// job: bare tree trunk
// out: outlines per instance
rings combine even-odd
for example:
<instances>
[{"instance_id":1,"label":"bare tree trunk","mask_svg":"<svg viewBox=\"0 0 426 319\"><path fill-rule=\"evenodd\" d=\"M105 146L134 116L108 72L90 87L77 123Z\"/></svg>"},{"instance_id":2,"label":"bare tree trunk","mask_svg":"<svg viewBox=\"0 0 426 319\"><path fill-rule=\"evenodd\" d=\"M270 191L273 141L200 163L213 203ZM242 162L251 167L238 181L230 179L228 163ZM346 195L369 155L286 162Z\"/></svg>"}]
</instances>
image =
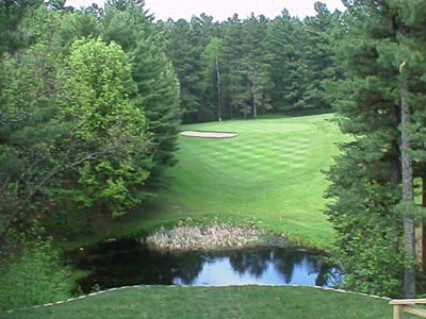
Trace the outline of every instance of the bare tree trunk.
<instances>
[{"instance_id":1,"label":"bare tree trunk","mask_svg":"<svg viewBox=\"0 0 426 319\"><path fill-rule=\"evenodd\" d=\"M257 107L256 98L255 94L253 94L253 118L257 118ZM256 92L256 86L257 85L253 84L253 92Z\"/></svg>"},{"instance_id":2,"label":"bare tree trunk","mask_svg":"<svg viewBox=\"0 0 426 319\"><path fill-rule=\"evenodd\" d=\"M221 102L221 77L218 59L218 54L216 50L215 61L215 65L217 77L217 109L218 121L220 122L222 121Z\"/></svg>"},{"instance_id":3,"label":"bare tree trunk","mask_svg":"<svg viewBox=\"0 0 426 319\"><path fill-rule=\"evenodd\" d=\"M253 118L257 118L257 107L258 107L256 98L257 92L257 87L256 83L258 76L258 67L256 66L255 65L252 69L254 76L252 83L252 103L253 111L252 109Z\"/></svg>"},{"instance_id":4,"label":"bare tree trunk","mask_svg":"<svg viewBox=\"0 0 426 319\"><path fill-rule=\"evenodd\" d=\"M416 294L415 287L415 262L416 258L415 247L415 231L414 222L413 199L413 186L412 182L413 178L412 165L411 159L409 155L410 146L410 142L407 130L407 124L409 124L410 118L410 110L408 102L408 78L406 69L407 65L405 61L400 66L400 72L401 80L400 84L401 106L401 157L402 179L402 201L405 209L404 216L404 233L403 237L404 245L407 261L407 265L405 266L404 281L404 292L405 298L414 298Z\"/></svg>"},{"instance_id":5,"label":"bare tree trunk","mask_svg":"<svg viewBox=\"0 0 426 319\"><path fill-rule=\"evenodd\" d=\"M423 218L422 225L422 267L423 273L426 273L426 222L425 218ZM426 208L426 174L422 176L422 206Z\"/></svg>"},{"instance_id":6,"label":"bare tree trunk","mask_svg":"<svg viewBox=\"0 0 426 319\"><path fill-rule=\"evenodd\" d=\"M400 152L400 148L398 140L394 139L391 143L391 154L394 154L390 160L390 173L389 177L390 183L393 187L398 188L401 182L401 173ZM392 252L397 255L401 249L401 227L399 218L393 218L391 226L392 228L391 240L392 242ZM397 127L400 123L400 109L398 105L392 104L390 112L390 122L393 127Z\"/></svg>"}]
</instances>

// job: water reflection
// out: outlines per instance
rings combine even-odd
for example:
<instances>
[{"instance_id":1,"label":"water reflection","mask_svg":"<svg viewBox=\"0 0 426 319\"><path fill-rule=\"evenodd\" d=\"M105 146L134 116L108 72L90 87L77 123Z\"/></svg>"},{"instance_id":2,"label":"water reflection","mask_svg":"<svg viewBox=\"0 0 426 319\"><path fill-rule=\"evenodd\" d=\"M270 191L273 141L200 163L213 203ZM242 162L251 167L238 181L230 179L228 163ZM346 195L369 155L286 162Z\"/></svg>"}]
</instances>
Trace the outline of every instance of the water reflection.
<instances>
[{"instance_id":1,"label":"water reflection","mask_svg":"<svg viewBox=\"0 0 426 319\"><path fill-rule=\"evenodd\" d=\"M88 292L96 285L103 289L122 286L143 284L150 285L195 285L199 286L260 284L275 285L297 284L304 285L334 286L341 276L339 268L325 264L320 253L302 250L278 248L261 248L233 251L206 253L199 252L185 253L161 253L150 251L137 240L128 239L111 243L107 243L76 252L71 256L77 268L89 270L91 275L79 281L83 292Z\"/></svg>"},{"instance_id":2,"label":"water reflection","mask_svg":"<svg viewBox=\"0 0 426 319\"><path fill-rule=\"evenodd\" d=\"M271 252L267 250L260 250L252 251L237 251L231 254L229 258L229 262L232 267L232 269L241 275L248 274L255 278L260 278L265 271L266 271L268 267L268 263L271 259Z\"/></svg>"}]
</instances>

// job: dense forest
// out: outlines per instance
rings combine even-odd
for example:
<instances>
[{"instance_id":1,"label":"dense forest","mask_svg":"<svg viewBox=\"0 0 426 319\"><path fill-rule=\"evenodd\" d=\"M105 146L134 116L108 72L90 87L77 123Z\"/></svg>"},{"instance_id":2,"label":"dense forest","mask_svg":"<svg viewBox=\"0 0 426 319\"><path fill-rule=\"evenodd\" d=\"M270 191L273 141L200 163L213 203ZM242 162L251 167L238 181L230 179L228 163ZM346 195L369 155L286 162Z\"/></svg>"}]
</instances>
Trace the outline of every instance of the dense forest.
<instances>
[{"instance_id":1,"label":"dense forest","mask_svg":"<svg viewBox=\"0 0 426 319\"><path fill-rule=\"evenodd\" d=\"M281 14L272 20L262 16L252 16L242 19L236 15L223 22L213 22L213 18L203 14L188 21L184 20L162 22L156 23L166 42L166 51L173 63L180 82L181 94L181 108L184 122L195 122L236 118L256 118L259 114L290 112L303 112L309 110L330 111L331 105L326 92L332 82L343 77L343 73L338 65L332 44L336 35L331 32L333 24L338 24L340 12L330 13L325 5L319 2L315 6L317 14L302 21L289 15L288 11L284 9Z\"/></svg>"},{"instance_id":2,"label":"dense forest","mask_svg":"<svg viewBox=\"0 0 426 319\"><path fill-rule=\"evenodd\" d=\"M426 100L426 3L420 0L345 0L346 11L331 13L321 1L315 4L316 16L301 20L291 16L285 9L274 19L252 15L243 19L237 15L219 23L205 14L190 20L158 21L145 9L143 0L108 0L103 8L93 5L81 10L66 6L62 0L0 1L0 302L18 306L43 302L53 295L66 295L68 270L62 265L50 241L72 239L88 234L96 221L118 217L146 203L169 183L165 171L176 163L175 153L180 123L253 118L266 114L334 112L341 131L351 137L341 147L341 155L326 173L330 183L326 196L331 200L326 212L336 231L336 241L332 255L346 273L344 288L384 295L414 297L417 289L424 290L415 251L415 226L421 226L422 206L426 206L425 104ZM7 290L30 270L38 276L34 291Z\"/></svg>"}]
</instances>

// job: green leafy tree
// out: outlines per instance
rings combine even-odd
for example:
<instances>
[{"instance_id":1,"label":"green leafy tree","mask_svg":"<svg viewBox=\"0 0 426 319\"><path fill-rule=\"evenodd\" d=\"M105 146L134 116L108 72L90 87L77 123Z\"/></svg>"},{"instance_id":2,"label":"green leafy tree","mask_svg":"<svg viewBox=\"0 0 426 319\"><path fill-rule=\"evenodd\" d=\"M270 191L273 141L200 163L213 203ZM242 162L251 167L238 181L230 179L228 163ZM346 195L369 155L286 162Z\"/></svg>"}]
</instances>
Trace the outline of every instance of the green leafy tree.
<instances>
[{"instance_id":1,"label":"green leafy tree","mask_svg":"<svg viewBox=\"0 0 426 319\"><path fill-rule=\"evenodd\" d=\"M77 169L78 181L75 198L88 208L97 208L109 211L115 216L121 215L140 202L132 191L144 183L149 173L141 164L140 159L147 161L146 148L146 123L144 115L139 108L134 105L129 96L135 92L136 87L131 74L131 66L127 56L116 43L105 44L100 38L96 40L78 40L72 46L71 54L68 61L68 71L65 75L63 108L62 112L64 121L72 123L72 143L79 143L90 155L90 150L102 152L102 157L86 162Z\"/></svg>"}]
</instances>

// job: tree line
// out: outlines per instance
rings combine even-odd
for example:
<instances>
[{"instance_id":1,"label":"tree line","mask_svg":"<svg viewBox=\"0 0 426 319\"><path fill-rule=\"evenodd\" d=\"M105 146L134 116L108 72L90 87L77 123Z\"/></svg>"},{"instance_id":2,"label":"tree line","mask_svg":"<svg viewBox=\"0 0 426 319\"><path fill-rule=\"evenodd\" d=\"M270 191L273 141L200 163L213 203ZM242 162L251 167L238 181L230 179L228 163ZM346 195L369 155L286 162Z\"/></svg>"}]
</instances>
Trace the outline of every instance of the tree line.
<instances>
[{"instance_id":1,"label":"tree line","mask_svg":"<svg viewBox=\"0 0 426 319\"><path fill-rule=\"evenodd\" d=\"M291 16L285 8L275 19L252 15L242 19L236 14L222 22L214 22L212 17L202 14L198 17L194 16L189 21L185 20L158 22L157 27L163 35L166 45L166 52L172 61L179 79L181 91L181 108L184 122L195 122L239 118L256 118L259 114L293 112L304 112L308 110L323 111L331 111L331 106L328 93L329 83L343 76L333 48L333 26L338 23L341 13L337 11L332 14L322 2L315 3L316 16L302 20Z\"/></svg>"}]
</instances>

